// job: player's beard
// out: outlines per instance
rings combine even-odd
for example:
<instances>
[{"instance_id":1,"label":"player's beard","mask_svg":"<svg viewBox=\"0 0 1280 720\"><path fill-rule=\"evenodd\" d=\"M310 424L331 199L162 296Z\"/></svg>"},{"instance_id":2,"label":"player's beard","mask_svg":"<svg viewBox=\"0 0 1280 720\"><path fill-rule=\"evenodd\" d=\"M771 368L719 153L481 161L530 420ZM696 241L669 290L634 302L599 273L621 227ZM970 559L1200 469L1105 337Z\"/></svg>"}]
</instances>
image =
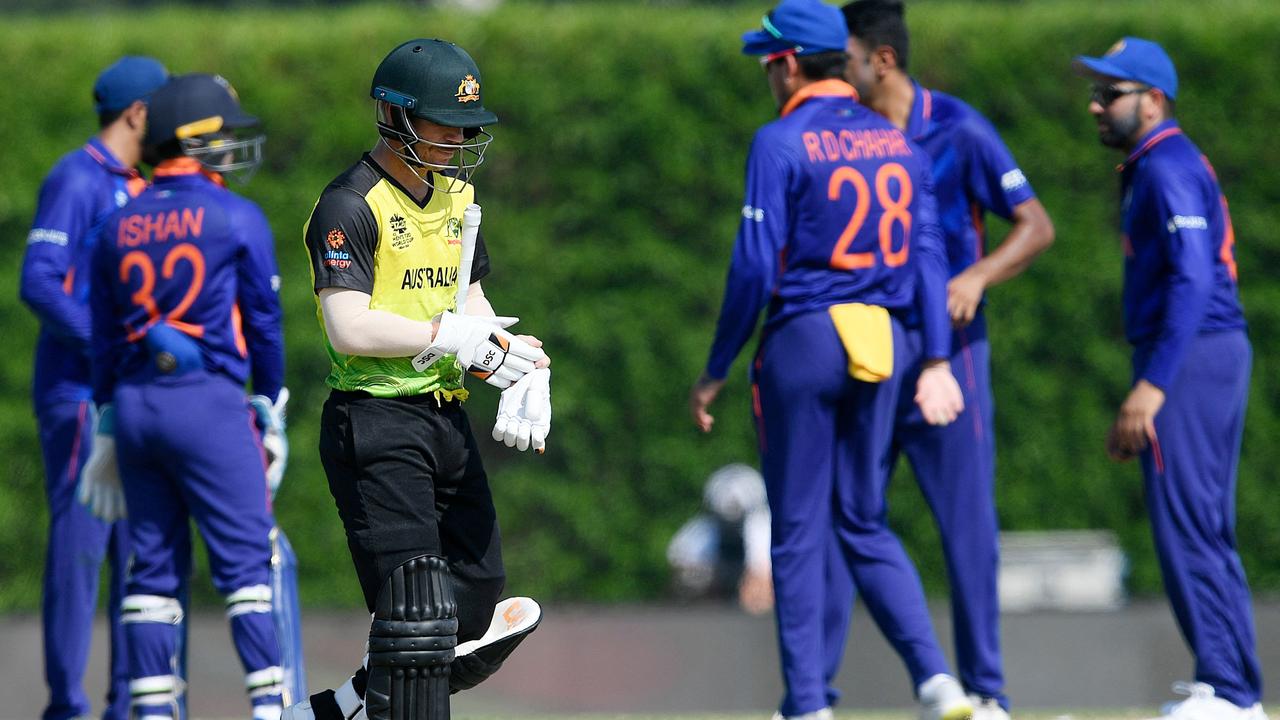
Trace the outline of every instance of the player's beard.
<instances>
[{"instance_id":1,"label":"player's beard","mask_svg":"<svg viewBox=\"0 0 1280 720\"><path fill-rule=\"evenodd\" d=\"M1122 149L1131 146L1137 138L1135 136L1141 124L1141 119L1139 115L1139 106L1135 105L1134 109L1128 116L1112 117L1102 116L1098 121L1099 138L1102 144L1109 147Z\"/></svg>"}]
</instances>

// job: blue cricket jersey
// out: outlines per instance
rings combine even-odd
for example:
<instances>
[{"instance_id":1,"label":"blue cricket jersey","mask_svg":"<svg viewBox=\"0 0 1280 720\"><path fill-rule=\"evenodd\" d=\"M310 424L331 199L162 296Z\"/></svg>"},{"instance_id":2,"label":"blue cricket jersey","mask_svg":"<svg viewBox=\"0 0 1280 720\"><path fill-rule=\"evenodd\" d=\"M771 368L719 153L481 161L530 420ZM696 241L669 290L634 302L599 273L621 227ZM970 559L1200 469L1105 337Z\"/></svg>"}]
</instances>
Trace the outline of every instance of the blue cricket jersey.
<instances>
[{"instance_id":1,"label":"blue cricket jersey","mask_svg":"<svg viewBox=\"0 0 1280 720\"><path fill-rule=\"evenodd\" d=\"M1190 340L1198 334L1246 327L1238 296L1234 236L1226 201L1208 160L1173 121L1165 121L1146 135L1120 168L1122 183L1122 244L1125 257L1123 299L1126 337L1148 359L1135 375L1167 391L1176 376Z\"/></svg>"},{"instance_id":2,"label":"blue cricket jersey","mask_svg":"<svg viewBox=\"0 0 1280 720\"><path fill-rule=\"evenodd\" d=\"M157 166L153 185L104 223L93 257L92 307L93 329L93 391L96 402L110 402L116 383L149 377L151 357L143 340L150 327L161 322L196 340L206 371L223 374L243 385L252 369L254 391L274 399L282 386L284 362L278 272L271 229L258 205L221 187L220 177L205 174L196 160L180 157Z\"/></svg>"},{"instance_id":3,"label":"blue cricket jersey","mask_svg":"<svg viewBox=\"0 0 1280 720\"><path fill-rule=\"evenodd\" d=\"M46 177L40 189L35 217L28 235L20 282L20 296L38 317L41 325L35 356L32 393L37 409L61 402L80 402L90 397L90 360L89 261L101 222L143 189L147 183L135 169L123 166L96 136L82 147L63 156Z\"/></svg>"},{"instance_id":4,"label":"blue cricket jersey","mask_svg":"<svg viewBox=\"0 0 1280 720\"><path fill-rule=\"evenodd\" d=\"M914 303L919 273L925 319L927 358L942 358L950 355L950 326L945 307L946 260L938 225L928 155L882 117L857 103L854 88L841 80L825 80L808 85L789 100L778 119L762 127L755 136L747 161L745 203L729 270L721 312L705 373L721 380L754 330L760 311L768 305L765 332L796 315L852 302L883 306L894 312L906 312Z\"/></svg>"},{"instance_id":5,"label":"blue cricket jersey","mask_svg":"<svg viewBox=\"0 0 1280 720\"><path fill-rule=\"evenodd\" d=\"M939 221L945 240L950 273L952 278L985 256L985 230L983 215L989 211L1009 221L1016 206L1035 197L1030 184L990 122L976 110L958 98L922 87L913 80L915 95L906 130L907 136L924 148L932 160L932 171L937 199Z\"/></svg>"}]
</instances>

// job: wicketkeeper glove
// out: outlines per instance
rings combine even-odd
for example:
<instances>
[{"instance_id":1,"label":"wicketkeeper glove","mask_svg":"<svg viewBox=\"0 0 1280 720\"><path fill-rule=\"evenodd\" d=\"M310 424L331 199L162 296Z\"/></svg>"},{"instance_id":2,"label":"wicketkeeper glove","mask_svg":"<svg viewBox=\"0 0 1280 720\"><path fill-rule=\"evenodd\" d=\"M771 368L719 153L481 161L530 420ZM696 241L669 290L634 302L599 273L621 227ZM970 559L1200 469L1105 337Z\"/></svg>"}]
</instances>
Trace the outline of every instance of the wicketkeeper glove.
<instances>
[{"instance_id":1,"label":"wicketkeeper glove","mask_svg":"<svg viewBox=\"0 0 1280 720\"><path fill-rule=\"evenodd\" d=\"M118 468L114 434L114 407L110 404L105 404L96 414L91 453L82 471L77 490L77 500L87 507L92 514L105 521L112 522L126 517L126 505Z\"/></svg>"},{"instance_id":2,"label":"wicketkeeper glove","mask_svg":"<svg viewBox=\"0 0 1280 720\"><path fill-rule=\"evenodd\" d=\"M440 317L439 328L430 346L413 359L413 367L421 373L445 355L454 355L466 371L501 389L507 389L534 369L535 363L545 357L545 353L511 334L504 329L516 323L519 318L507 317L484 317L456 314L445 310Z\"/></svg>"},{"instance_id":3,"label":"wicketkeeper glove","mask_svg":"<svg viewBox=\"0 0 1280 720\"><path fill-rule=\"evenodd\" d=\"M261 395L250 395L249 402L255 414L255 422L262 435L262 445L267 457L267 466L266 473L270 495L274 499L282 481L289 455L289 445L285 429L285 409L290 396L288 388L281 388L274 404L268 397Z\"/></svg>"},{"instance_id":4,"label":"wicketkeeper glove","mask_svg":"<svg viewBox=\"0 0 1280 720\"><path fill-rule=\"evenodd\" d=\"M539 454L545 453L545 441L550 429L552 412L550 396L550 368L533 370L509 388L502 392L496 421L492 434L494 439L522 451L532 448Z\"/></svg>"}]
</instances>

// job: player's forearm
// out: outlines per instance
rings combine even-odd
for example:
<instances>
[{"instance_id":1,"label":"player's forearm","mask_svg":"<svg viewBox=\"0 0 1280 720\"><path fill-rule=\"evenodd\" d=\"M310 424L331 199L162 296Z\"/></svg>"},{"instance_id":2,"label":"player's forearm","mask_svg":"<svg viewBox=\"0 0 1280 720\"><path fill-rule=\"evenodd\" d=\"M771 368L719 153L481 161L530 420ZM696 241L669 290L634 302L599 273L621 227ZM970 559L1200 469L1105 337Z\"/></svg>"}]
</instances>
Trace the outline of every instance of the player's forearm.
<instances>
[{"instance_id":1,"label":"player's forearm","mask_svg":"<svg viewBox=\"0 0 1280 720\"><path fill-rule=\"evenodd\" d=\"M91 323L88 308L74 300L64 288L66 269L59 270L46 260L29 257L23 267L20 284L20 297L38 318L44 327L83 351L88 352Z\"/></svg>"},{"instance_id":2,"label":"player's forearm","mask_svg":"<svg viewBox=\"0 0 1280 720\"><path fill-rule=\"evenodd\" d=\"M1055 235L1053 224L1039 200L1032 198L1014 208L1014 223L1009 233L995 251L970 267L970 271L977 273L982 277L986 287L990 287L1018 276L1042 253L1052 245Z\"/></svg>"},{"instance_id":3,"label":"player's forearm","mask_svg":"<svg viewBox=\"0 0 1280 720\"><path fill-rule=\"evenodd\" d=\"M372 357L413 357L430 345L435 331L432 323L408 319L397 314L369 307L370 295L358 291L327 287L320 295L326 333L334 350L342 354Z\"/></svg>"},{"instance_id":4,"label":"player's forearm","mask_svg":"<svg viewBox=\"0 0 1280 720\"><path fill-rule=\"evenodd\" d=\"M482 317L495 317L497 314L487 298L479 282L474 282L469 287L465 307L465 314L468 315Z\"/></svg>"}]
</instances>

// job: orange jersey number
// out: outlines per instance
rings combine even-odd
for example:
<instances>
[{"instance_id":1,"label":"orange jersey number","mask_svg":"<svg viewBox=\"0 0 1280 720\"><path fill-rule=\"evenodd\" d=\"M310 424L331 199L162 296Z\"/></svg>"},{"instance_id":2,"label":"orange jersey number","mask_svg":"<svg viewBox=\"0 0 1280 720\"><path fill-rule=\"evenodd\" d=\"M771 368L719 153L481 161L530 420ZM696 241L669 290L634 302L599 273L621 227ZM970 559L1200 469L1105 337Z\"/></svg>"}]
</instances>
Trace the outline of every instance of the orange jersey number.
<instances>
[{"instance_id":1,"label":"orange jersey number","mask_svg":"<svg viewBox=\"0 0 1280 720\"><path fill-rule=\"evenodd\" d=\"M194 337L203 337L204 331L203 325L189 323L182 320L183 315L188 311L202 289L205 272L205 258L197 247L189 243L180 243L172 248L163 259L161 269L163 279L172 280L180 261L188 263L192 271L192 279L183 296L175 307L164 316L164 322ZM153 295L156 282L156 268L149 255L140 250L132 250L122 258L119 268L120 283L130 284L130 279L136 269L140 279L138 287L131 295L132 302L146 311L149 325L160 320L162 316ZM145 329L131 329L127 337L130 342L138 341L145 333Z\"/></svg>"},{"instance_id":2,"label":"orange jersey number","mask_svg":"<svg viewBox=\"0 0 1280 720\"><path fill-rule=\"evenodd\" d=\"M880 250L886 266L895 267L905 264L909 255L909 238L912 222L910 206L913 196L913 188L908 171L900 163L886 163L879 168L874 179L876 199L883 210L878 224ZM832 173L828 186L828 199L833 202L840 200L844 183L852 185L856 193L855 209L832 251L830 264L833 269L852 270L874 267L876 261L874 252L850 253L849 248L864 224L870 208L871 189L865 177L857 170L848 166L841 166ZM900 248L894 249L893 229L895 225L902 225L903 239ZM890 184L890 180L898 180L898 189L896 198Z\"/></svg>"}]
</instances>

